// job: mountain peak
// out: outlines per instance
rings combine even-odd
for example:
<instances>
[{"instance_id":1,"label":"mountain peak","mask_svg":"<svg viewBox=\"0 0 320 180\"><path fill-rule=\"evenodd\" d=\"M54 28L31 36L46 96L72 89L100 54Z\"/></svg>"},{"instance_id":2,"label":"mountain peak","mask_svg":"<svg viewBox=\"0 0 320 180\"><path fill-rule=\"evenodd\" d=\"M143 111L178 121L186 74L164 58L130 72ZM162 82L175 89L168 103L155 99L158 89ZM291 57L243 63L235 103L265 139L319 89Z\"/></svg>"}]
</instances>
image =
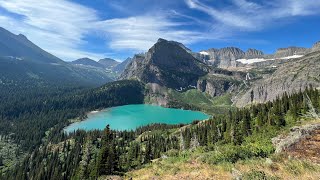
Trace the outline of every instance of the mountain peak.
<instances>
[{"instance_id":1,"label":"mountain peak","mask_svg":"<svg viewBox=\"0 0 320 180\"><path fill-rule=\"evenodd\" d=\"M316 42L313 46L312 49L313 53L315 51L319 51L320 49L320 41Z\"/></svg>"},{"instance_id":2,"label":"mountain peak","mask_svg":"<svg viewBox=\"0 0 320 180\"><path fill-rule=\"evenodd\" d=\"M113 59L109 58L103 58L105 59L101 59L97 62L101 64L105 67L105 68L110 69L114 68L116 65L120 64L119 62Z\"/></svg>"},{"instance_id":3,"label":"mountain peak","mask_svg":"<svg viewBox=\"0 0 320 180\"><path fill-rule=\"evenodd\" d=\"M157 43L162 42L168 42L168 40L161 38L160 37L157 41Z\"/></svg>"},{"instance_id":4,"label":"mountain peak","mask_svg":"<svg viewBox=\"0 0 320 180\"><path fill-rule=\"evenodd\" d=\"M91 66L95 67L104 68L102 67L104 66L99 63L89 58L85 57L83 58L81 58L71 62L72 64L79 65Z\"/></svg>"},{"instance_id":5,"label":"mountain peak","mask_svg":"<svg viewBox=\"0 0 320 180\"><path fill-rule=\"evenodd\" d=\"M9 56L22 58L29 61L45 63L56 63L63 64L64 62L60 59L45 51L27 39L27 37L21 34L17 35L12 33L9 31L5 29L0 27L0 56Z\"/></svg>"},{"instance_id":6,"label":"mountain peak","mask_svg":"<svg viewBox=\"0 0 320 180\"><path fill-rule=\"evenodd\" d=\"M172 88L176 88L185 87L194 84L199 77L205 75L207 72L207 66L198 60L190 54L182 44L177 42L161 39L155 45L151 47L145 56L135 56L132 62L128 66L124 72L121 76L121 79L129 79L133 78L138 79L146 83L157 83L157 84Z\"/></svg>"}]
</instances>

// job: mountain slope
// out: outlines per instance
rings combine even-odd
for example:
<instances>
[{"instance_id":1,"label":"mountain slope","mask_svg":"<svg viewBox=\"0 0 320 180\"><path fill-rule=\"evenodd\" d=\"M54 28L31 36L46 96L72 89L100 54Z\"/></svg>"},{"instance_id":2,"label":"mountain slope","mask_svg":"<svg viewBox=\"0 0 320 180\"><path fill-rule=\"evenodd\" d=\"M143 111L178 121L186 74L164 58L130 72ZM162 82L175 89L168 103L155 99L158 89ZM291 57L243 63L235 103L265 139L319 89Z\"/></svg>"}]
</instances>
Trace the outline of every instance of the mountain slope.
<instances>
[{"instance_id":1,"label":"mountain slope","mask_svg":"<svg viewBox=\"0 0 320 180\"><path fill-rule=\"evenodd\" d=\"M146 83L154 83L171 88L175 88L186 87L190 85L195 85L198 78L206 74L209 69L206 65L195 58L176 42L168 41L163 39L159 39L157 43L144 55L136 55L121 76L120 79L138 79Z\"/></svg>"},{"instance_id":2,"label":"mountain slope","mask_svg":"<svg viewBox=\"0 0 320 180\"><path fill-rule=\"evenodd\" d=\"M101 68L105 67L101 64L89 58L80 58L82 59L78 59L76 60L71 62L71 64L82 65L90 66L95 67Z\"/></svg>"},{"instance_id":3,"label":"mountain slope","mask_svg":"<svg viewBox=\"0 0 320 180\"><path fill-rule=\"evenodd\" d=\"M112 70L117 73L121 73L120 74L123 72L133 59L131 58L127 58L126 60L116 65Z\"/></svg>"},{"instance_id":4,"label":"mountain slope","mask_svg":"<svg viewBox=\"0 0 320 180\"><path fill-rule=\"evenodd\" d=\"M319 71L320 67L320 51L315 51L317 52L310 53L301 58L296 59L288 61L284 63L272 74L268 77L256 82L253 87L246 91L244 95L237 100L236 104L239 106L244 106L250 103L260 103L276 99L278 96L282 96L285 92L290 94L290 93L299 91L304 89L311 85L316 88L320 87L320 75Z\"/></svg>"},{"instance_id":5,"label":"mountain slope","mask_svg":"<svg viewBox=\"0 0 320 180\"><path fill-rule=\"evenodd\" d=\"M65 64L65 62L45 51L40 48L27 39L24 35L18 34L20 35L15 35L8 31L3 28L0 27L0 56L9 56L16 57L18 58L36 62L54 63Z\"/></svg>"},{"instance_id":6,"label":"mountain slope","mask_svg":"<svg viewBox=\"0 0 320 180\"><path fill-rule=\"evenodd\" d=\"M106 72L100 71L93 69L86 69L65 62L40 48L27 39L24 35L15 35L0 27L0 86L6 87L11 86L21 86L36 87L51 85L94 86L101 85L107 82L111 81Z\"/></svg>"},{"instance_id":7,"label":"mountain slope","mask_svg":"<svg viewBox=\"0 0 320 180\"><path fill-rule=\"evenodd\" d=\"M103 58L105 59L101 59L97 62L102 65L103 65L104 68L111 69L118 65L119 63L119 62L113 59L109 58Z\"/></svg>"}]
</instances>

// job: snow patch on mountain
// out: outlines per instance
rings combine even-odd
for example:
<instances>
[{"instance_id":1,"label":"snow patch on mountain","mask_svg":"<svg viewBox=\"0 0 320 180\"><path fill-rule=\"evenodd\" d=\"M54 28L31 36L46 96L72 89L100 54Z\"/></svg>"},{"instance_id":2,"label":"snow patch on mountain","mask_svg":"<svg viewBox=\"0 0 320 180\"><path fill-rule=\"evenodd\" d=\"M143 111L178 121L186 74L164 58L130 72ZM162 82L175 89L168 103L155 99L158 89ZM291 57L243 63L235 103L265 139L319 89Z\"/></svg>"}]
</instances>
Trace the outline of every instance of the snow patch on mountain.
<instances>
[{"instance_id":1,"label":"snow patch on mountain","mask_svg":"<svg viewBox=\"0 0 320 180\"><path fill-rule=\"evenodd\" d=\"M201 51L200 54L205 55L209 55L209 53L204 51Z\"/></svg>"},{"instance_id":2,"label":"snow patch on mountain","mask_svg":"<svg viewBox=\"0 0 320 180\"><path fill-rule=\"evenodd\" d=\"M244 64L251 64L259 62L269 61L271 60L276 60L274 59L257 58L254 58L252 59L237 59L236 61L241 63ZM304 56L305 55L291 55L293 56L289 56L280 58L275 58L277 59L286 60L300 58Z\"/></svg>"},{"instance_id":3,"label":"snow patch on mountain","mask_svg":"<svg viewBox=\"0 0 320 180\"><path fill-rule=\"evenodd\" d=\"M256 58L252 59L241 59L235 60L242 63L243 64L253 64L254 63L267 61L272 60L276 60L274 59L269 59L259 58Z\"/></svg>"},{"instance_id":4,"label":"snow patch on mountain","mask_svg":"<svg viewBox=\"0 0 320 180\"><path fill-rule=\"evenodd\" d=\"M280 58L278 59L293 59L302 57L305 55L294 55L292 56L291 56Z\"/></svg>"}]
</instances>

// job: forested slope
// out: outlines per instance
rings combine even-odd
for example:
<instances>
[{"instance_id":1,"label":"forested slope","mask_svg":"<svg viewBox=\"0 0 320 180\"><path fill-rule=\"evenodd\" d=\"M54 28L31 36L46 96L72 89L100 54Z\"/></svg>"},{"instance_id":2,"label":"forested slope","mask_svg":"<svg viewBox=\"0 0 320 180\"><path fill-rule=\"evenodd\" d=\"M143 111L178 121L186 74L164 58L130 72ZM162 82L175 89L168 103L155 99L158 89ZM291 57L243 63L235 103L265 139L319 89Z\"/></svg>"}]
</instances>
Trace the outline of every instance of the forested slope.
<instances>
[{"instance_id":1,"label":"forested slope","mask_svg":"<svg viewBox=\"0 0 320 180\"><path fill-rule=\"evenodd\" d=\"M207 121L199 122L195 122L191 125L184 126L180 125L171 126L167 125L153 125L140 128L135 131L111 131L108 126L104 131L94 131L90 132L78 131L74 134L67 135L62 133L53 137L50 141L51 143L45 145L35 151L19 166L11 173L7 173L4 177L7 179L18 179L22 178L41 179L48 177L56 179L68 179L72 178L81 179L95 179L100 176L109 175L123 175L128 171L139 168L153 160L159 158L189 156L194 152L197 152L200 148L200 156L198 153L198 160L208 164L235 163L241 160L255 158L263 158L268 157L273 154L275 149L272 144L271 138L284 131L290 127L301 123L304 118L303 114L307 114L312 110L319 112L320 102L319 91L310 87L304 92L300 92L290 95L284 94L283 98L278 98L274 101L263 104L259 104L246 108L234 110L224 115L216 116Z\"/></svg>"}]
</instances>

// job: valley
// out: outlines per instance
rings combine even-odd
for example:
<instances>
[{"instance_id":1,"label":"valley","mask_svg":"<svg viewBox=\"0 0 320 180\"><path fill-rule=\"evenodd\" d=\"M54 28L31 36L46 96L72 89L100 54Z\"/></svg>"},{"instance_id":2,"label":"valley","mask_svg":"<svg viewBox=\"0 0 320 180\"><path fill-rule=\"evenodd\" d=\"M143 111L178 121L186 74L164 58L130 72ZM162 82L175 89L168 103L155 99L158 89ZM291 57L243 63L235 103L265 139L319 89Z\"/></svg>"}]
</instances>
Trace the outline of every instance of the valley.
<instances>
[{"instance_id":1,"label":"valley","mask_svg":"<svg viewBox=\"0 0 320 180\"><path fill-rule=\"evenodd\" d=\"M145 179L279 179L300 178L318 179L320 168L317 159L313 158L319 152L318 141L319 128L312 129L312 133L278 152L277 146L272 140L277 137L287 136L297 127L319 122L320 97L319 90L320 84L319 63L320 59L319 42L311 48L294 47L280 48L273 54L265 55L262 51L250 48L245 52L235 47L205 50L194 52L181 43L160 38L147 52L137 54L121 63L111 58L106 58L96 61L89 58L82 58L68 63L46 52L22 35L15 35L1 28L0 39L12 42L12 45L0 46L0 95L0 179ZM88 113L97 110L101 112Z\"/></svg>"}]
</instances>

